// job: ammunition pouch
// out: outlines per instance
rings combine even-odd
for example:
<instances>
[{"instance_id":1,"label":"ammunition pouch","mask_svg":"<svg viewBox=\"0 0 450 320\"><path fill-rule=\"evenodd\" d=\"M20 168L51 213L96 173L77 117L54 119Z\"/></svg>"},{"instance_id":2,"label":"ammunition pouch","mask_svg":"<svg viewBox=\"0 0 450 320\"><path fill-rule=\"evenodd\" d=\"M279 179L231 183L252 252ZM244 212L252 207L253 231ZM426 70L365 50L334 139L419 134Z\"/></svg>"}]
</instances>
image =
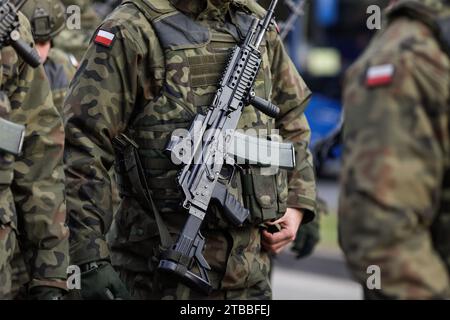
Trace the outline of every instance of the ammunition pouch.
<instances>
[{"instance_id":1,"label":"ammunition pouch","mask_svg":"<svg viewBox=\"0 0 450 320\"><path fill-rule=\"evenodd\" d=\"M288 190L287 171L284 169L280 169L277 174L269 175L265 175L261 168L252 167L252 168L245 170L242 176L242 190L244 201L244 206L250 210L250 222L254 225L258 225L264 222L277 220L285 214L287 207Z\"/></svg>"}]
</instances>

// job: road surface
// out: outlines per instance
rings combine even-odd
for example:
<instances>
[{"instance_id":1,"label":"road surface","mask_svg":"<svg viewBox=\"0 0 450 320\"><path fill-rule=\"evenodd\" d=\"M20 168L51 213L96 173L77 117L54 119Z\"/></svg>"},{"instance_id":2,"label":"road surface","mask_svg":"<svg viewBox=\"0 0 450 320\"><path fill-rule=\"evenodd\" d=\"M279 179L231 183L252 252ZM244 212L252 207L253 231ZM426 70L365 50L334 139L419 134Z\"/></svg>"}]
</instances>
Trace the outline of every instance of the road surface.
<instances>
[{"instance_id":1,"label":"road surface","mask_svg":"<svg viewBox=\"0 0 450 320\"><path fill-rule=\"evenodd\" d=\"M288 249L274 260L274 268L272 276L273 294L273 299L290 300L353 300L362 298L362 290L360 286L353 281L346 267L342 254L337 246L334 250L326 249L322 249L318 246L315 253L310 257L303 259L297 260L293 254ZM338 204L338 182L331 180L322 180L318 182L318 193L327 203L332 212L336 212Z\"/></svg>"},{"instance_id":2,"label":"road surface","mask_svg":"<svg viewBox=\"0 0 450 320\"><path fill-rule=\"evenodd\" d=\"M298 260L291 254L287 252L279 256L274 262L274 268L272 276L273 294L273 298L277 300L357 300L362 298L362 291L360 286L351 280L351 278L346 268L344 260L340 254L325 252L318 252L308 258Z\"/></svg>"}]
</instances>

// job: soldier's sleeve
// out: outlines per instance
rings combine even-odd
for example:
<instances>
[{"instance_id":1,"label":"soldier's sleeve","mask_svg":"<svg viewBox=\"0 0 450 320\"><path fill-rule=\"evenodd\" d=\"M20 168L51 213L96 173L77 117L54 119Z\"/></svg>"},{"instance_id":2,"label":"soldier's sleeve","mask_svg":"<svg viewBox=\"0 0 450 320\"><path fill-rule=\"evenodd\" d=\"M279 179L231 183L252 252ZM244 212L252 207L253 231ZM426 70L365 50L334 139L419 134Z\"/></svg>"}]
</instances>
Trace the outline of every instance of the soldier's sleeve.
<instances>
[{"instance_id":1,"label":"soldier's sleeve","mask_svg":"<svg viewBox=\"0 0 450 320\"><path fill-rule=\"evenodd\" d=\"M437 297L448 285L447 272L433 246L429 230L439 205L445 158L444 150L448 150L448 135L449 61L429 32L421 30L416 33L426 35L419 38L412 33L404 37L405 41L390 49L373 52L348 71L344 95L345 114L344 137L345 148L339 209L339 229L340 245L345 253L352 272L365 288L369 277L376 270L380 271L381 290L366 290L375 296L408 299ZM385 49L392 47L405 30L414 29L414 25L408 25L401 29L395 29L379 41Z\"/></svg>"},{"instance_id":2,"label":"soldier's sleeve","mask_svg":"<svg viewBox=\"0 0 450 320\"><path fill-rule=\"evenodd\" d=\"M311 92L298 72L287 53L280 38L275 31L268 32L268 38L271 44L268 49L272 51L268 55L272 57L271 66L271 72L273 76L273 83L272 100L281 110L280 116L276 121L276 128L280 131L280 135L286 140L290 141L294 144L296 152L296 168L288 173L289 184L288 207L300 209L304 211L303 223L308 223L315 217L316 197L316 192L315 179L312 156L309 147L310 138L311 134L309 125L304 113L306 107L311 97Z\"/></svg>"},{"instance_id":3,"label":"soldier's sleeve","mask_svg":"<svg viewBox=\"0 0 450 320\"><path fill-rule=\"evenodd\" d=\"M17 228L17 219L11 189L11 185L13 177L13 168L14 156L0 150L0 229L2 224L3 225L11 224L13 228ZM9 99L4 91L0 91L0 118L8 120L11 109ZM0 73L0 84L2 84L1 75ZM2 68L0 64L0 72L2 72ZM0 57L0 62L1 64L1 55Z\"/></svg>"},{"instance_id":4,"label":"soldier's sleeve","mask_svg":"<svg viewBox=\"0 0 450 320\"><path fill-rule=\"evenodd\" d=\"M110 257L104 236L111 226L113 215L110 177L108 173L114 161L114 152L111 139L124 130L135 104L136 96L152 98L150 91L154 89L149 76L155 66L143 57L153 56L143 48L141 42L134 40L143 38L139 28L125 27L130 21L118 21L108 20L100 28L108 38L114 38L111 43L103 45L92 41L70 86L64 105L64 113L67 120L66 131L66 152L65 150L67 202L71 235L71 258L74 263L81 264ZM129 17L135 21L137 17Z\"/></svg>"},{"instance_id":5,"label":"soldier's sleeve","mask_svg":"<svg viewBox=\"0 0 450 320\"><path fill-rule=\"evenodd\" d=\"M10 118L13 122L25 125L26 130L22 153L16 160L14 164L14 178L12 186L17 213L20 220L24 241L21 246L29 266L32 281L29 286L40 285L65 287L66 270L69 262L68 251L68 232L64 199L64 179L63 162L64 130L62 120L52 101L49 85L42 66L36 69L32 68L19 59L17 66L17 77L15 86L11 86L10 99L12 109ZM29 25L25 18L21 15L21 34L27 42L32 43Z\"/></svg>"}]
</instances>

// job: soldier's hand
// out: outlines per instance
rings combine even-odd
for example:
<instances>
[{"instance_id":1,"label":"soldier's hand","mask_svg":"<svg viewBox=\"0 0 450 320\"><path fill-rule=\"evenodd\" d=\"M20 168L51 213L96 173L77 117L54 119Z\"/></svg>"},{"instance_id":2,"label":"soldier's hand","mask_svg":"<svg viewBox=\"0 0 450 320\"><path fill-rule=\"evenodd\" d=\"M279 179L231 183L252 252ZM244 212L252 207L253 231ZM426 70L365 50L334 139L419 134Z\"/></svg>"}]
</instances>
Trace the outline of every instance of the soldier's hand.
<instances>
[{"instance_id":1,"label":"soldier's hand","mask_svg":"<svg viewBox=\"0 0 450 320\"><path fill-rule=\"evenodd\" d=\"M109 262L103 261L100 262L90 263L88 268L82 267L89 270L82 272L81 277L81 284L80 295L82 299L87 300L124 300L131 299L131 296L115 270Z\"/></svg>"},{"instance_id":2,"label":"soldier's hand","mask_svg":"<svg viewBox=\"0 0 450 320\"><path fill-rule=\"evenodd\" d=\"M278 224L281 228L280 232L271 233L266 230L262 230L262 247L270 253L274 254L278 254L294 240L296 236L299 227L303 218L303 212L297 209L292 208L288 208L284 216L278 220L268 223L273 225Z\"/></svg>"},{"instance_id":3,"label":"soldier's hand","mask_svg":"<svg viewBox=\"0 0 450 320\"><path fill-rule=\"evenodd\" d=\"M297 235L292 248L291 248L296 254L298 259L305 257L309 255L313 252L315 247L320 240L319 227L319 223L317 217L316 219L307 224L300 227L297 233Z\"/></svg>"}]
</instances>

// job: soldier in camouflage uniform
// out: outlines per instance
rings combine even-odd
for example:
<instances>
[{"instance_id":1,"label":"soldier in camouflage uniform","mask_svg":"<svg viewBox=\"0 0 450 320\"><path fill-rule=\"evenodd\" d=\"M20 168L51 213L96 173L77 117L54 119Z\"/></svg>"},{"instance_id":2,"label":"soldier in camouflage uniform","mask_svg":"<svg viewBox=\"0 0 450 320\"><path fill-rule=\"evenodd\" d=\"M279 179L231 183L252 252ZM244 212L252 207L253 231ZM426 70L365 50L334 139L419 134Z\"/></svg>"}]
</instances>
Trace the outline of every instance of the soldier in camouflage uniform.
<instances>
[{"instance_id":1,"label":"soldier in camouflage uniform","mask_svg":"<svg viewBox=\"0 0 450 320\"><path fill-rule=\"evenodd\" d=\"M93 8L90 0L61 0L67 9L69 25L69 27L62 31L53 41L54 46L67 53L74 55L77 60L80 61L88 47L90 39L101 21ZM76 21L74 13L81 13L80 19L81 23L80 28L73 28L72 21ZM79 11L73 11L72 8L78 8Z\"/></svg>"},{"instance_id":2,"label":"soldier in camouflage uniform","mask_svg":"<svg viewBox=\"0 0 450 320\"><path fill-rule=\"evenodd\" d=\"M437 299L450 297L450 135L448 124L450 113L450 62L449 55L450 5L448 1L438 0L401 1L394 3L387 11L386 24L363 55L348 72L344 95L345 109L344 145L345 150L339 213L339 225L340 243L353 274L364 287L365 297L369 299ZM368 277L367 268L372 265L379 266L381 273L381 289L370 290L366 284Z\"/></svg>"},{"instance_id":3,"label":"soldier in camouflage uniform","mask_svg":"<svg viewBox=\"0 0 450 320\"><path fill-rule=\"evenodd\" d=\"M68 229L65 223L64 180L62 157L64 142L64 132L61 117L52 103L50 90L43 68L33 69L20 59L12 47L8 46L0 49L1 63L0 78L1 90L6 94L11 106L9 121L26 126L25 138L21 155L13 159L2 156L2 163L1 180L2 195L7 194L7 198L1 197L0 222L1 245L0 250L0 289L2 298L11 298L10 286L11 256L19 245L28 269L29 277L27 287L30 298L49 299L60 296L66 287L65 281L68 262ZM20 14L20 33L26 42L33 43L29 24L26 18ZM4 105L7 100L2 99ZM8 284L4 283L7 278Z\"/></svg>"},{"instance_id":4,"label":"soldier in camouflage uniform","mask_svg":"<svg viewBox=\"0 0 450 320\"><path fill-rule=\"evenodd\" d=\"M78 63L75 57L62 51L52 45L52 39L65 29L65 8L61 1L57 0L28 0L21 10L31 22L33 36L38 51L44 64L44 68L50 83L54 104L62 114L62 106L64 98L70 82L75 74Z\"/></svg>"},{"instance_id":5,"label":"soldier in camouflage uniform","mask_svg":"<svg viewBox=\"0 0 450 320\"><path fill-rule=\"evenodd\" d=\"M64 108L67 119L66 136L67 200L71 233L71 260L85 272L82 276L82 296L89 299L103 297L106 285L115 297L127 297L120 282L110 266L111 261L134 299L271 299L269 253L277 253L291 243L301 222L308 223L315 217L315 184L311 154L308 150L310 131L304 112L311 93L291 62L275 29L270 28L262 45L263 65L257 79L255 88L257 95L271 100L281 108L281 115L275 120L249 106L244 109L238 128L278 129L283 137L293 142L297 151L296 168L292 172L280 171L279 175L263 176L253 167L234 176L228 189L251 213L251 220L239 228L228 223L219 207L211 205L202 230L206 238L205 257L212 269L208 274L214 290L208 297L179 283L166 282L156 273L161 251L160 236L155 218L138 200L129 177L119 172L121 191L123 198L107 241L105 235L112 222L111 193L108 171L114 164L115 157L111 140L120 133L125 133L139 144L140 156L157 206L174 242L188 215L180 208L181 194L175 182L177 169L162 152L174 128L187 128L197 112L201 112L211 103L231 48L246 34L252 13L261 17L265 12L255 1L191 0L134 0L125 2L104 21L95 35L68 93ZM260 223L273 221L281 226L281 231L273 234L259 228Z\"/></svg>"},{"instance_id":6,"label":"soldier in camouflage uniform","mask_svg":"<svg viewBox=\"0 0 450 320\"><path fill-rule=\"evenodd\" d=\"M50 0L28 0L21 10L29 20L31 25L33 37L36 43L36 47L41 58L44 63L44 69L50 84L54 105L62 115L62 105L68 86L76 71L74 63L76 59L59 49L52 47L51 39L59 33L64 28L65 18L65 9L60 1ZM25 263L18 247L11 263L13 267L12 278L12 292L16 299L22 299L26 297L26 287L22 285L26 283L29 276Z\"/></svg>"}]
</instances>

